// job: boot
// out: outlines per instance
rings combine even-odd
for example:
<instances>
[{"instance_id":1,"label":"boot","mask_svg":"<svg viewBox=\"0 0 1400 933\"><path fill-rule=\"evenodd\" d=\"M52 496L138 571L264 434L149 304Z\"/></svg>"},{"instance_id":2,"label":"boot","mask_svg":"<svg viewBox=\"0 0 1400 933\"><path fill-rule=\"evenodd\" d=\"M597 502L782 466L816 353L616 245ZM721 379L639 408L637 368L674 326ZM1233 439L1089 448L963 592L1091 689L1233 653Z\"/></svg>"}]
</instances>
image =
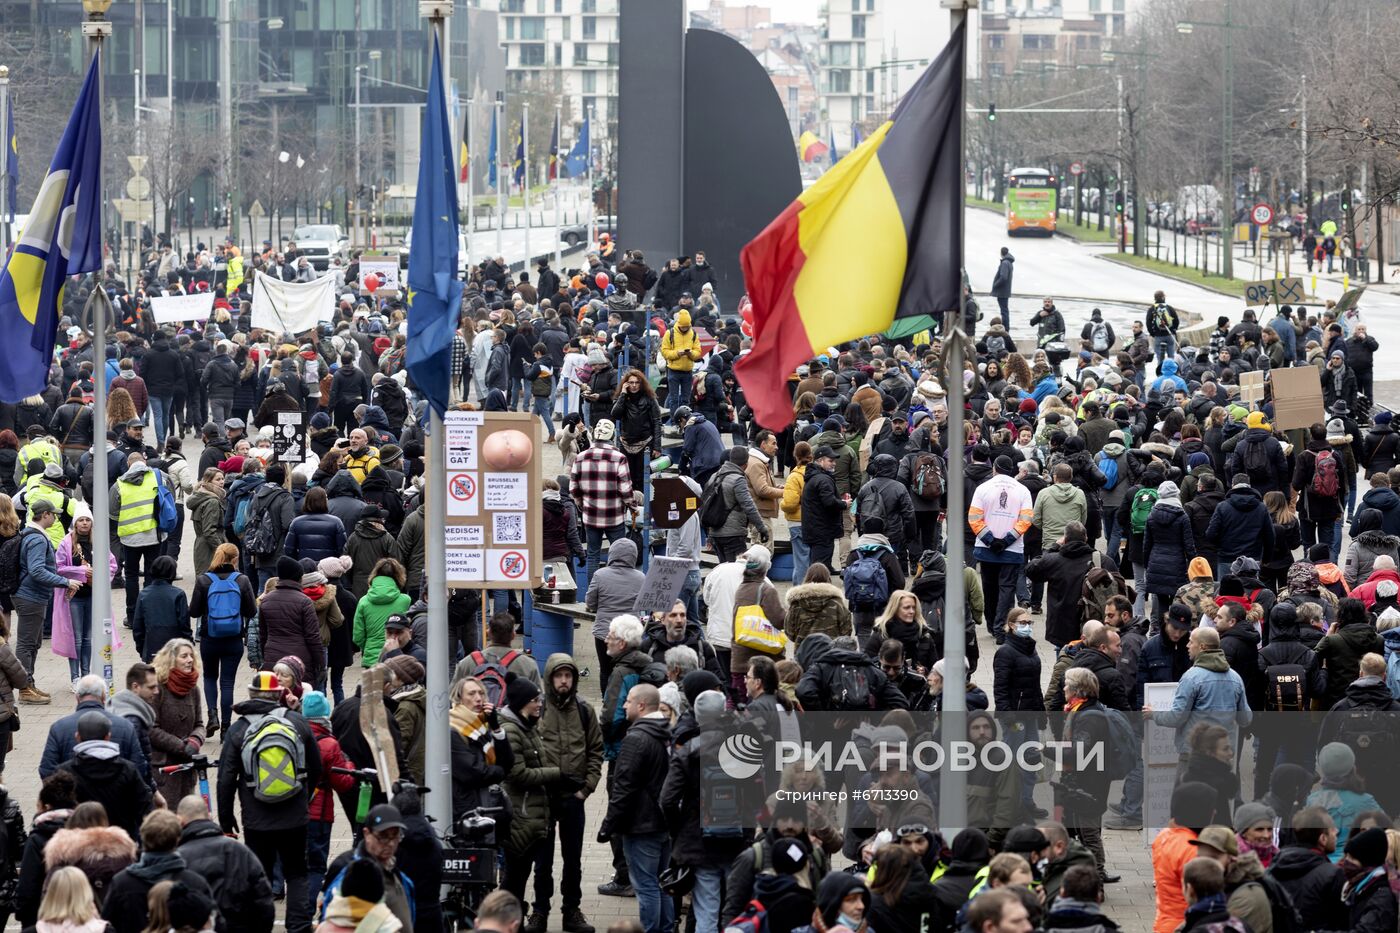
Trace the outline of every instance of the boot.
<instances>
[{"instance_id":1,"label":"boot","mask_svg":"<svg viewBox=\"0 0 1400 933\"><path fill-rule=\"evenodd\" d=\"M23 704L32 705L46 705L51 702L51 698L43 694L32 687L24 687L19 693L19 702Z\"/></svg>"},{"instance_id":2,"label":"boot","mask_svg":"<svg viewBox=\"0 0 1400 933\"><path fill-rule=\"evenodd\" d=\"M563 927L564 933L595 933L595 927L588 922L586 917L578 907L563 911Z\"/></svg>"},{"instance_id":3,"label":"boot","mask_svg":"<svg viewBox=\"0 0 1400 933\"><path fill-rule=\"evenodd\" d=\"M208 738L211 738L217 734L220 730L219 723L211 716L206 725L206 734Z\"/></svg>"},{"instance_id":4,"label":"boot","mask_svg":"<svg viewBox=\"0 0 1400 933\"><path fill-rule=\"evenodd\" d=\"M523 933L546 933L548 926L548 913L535 909L530 914L523 927Z\"/></svg>"}]
</instances>

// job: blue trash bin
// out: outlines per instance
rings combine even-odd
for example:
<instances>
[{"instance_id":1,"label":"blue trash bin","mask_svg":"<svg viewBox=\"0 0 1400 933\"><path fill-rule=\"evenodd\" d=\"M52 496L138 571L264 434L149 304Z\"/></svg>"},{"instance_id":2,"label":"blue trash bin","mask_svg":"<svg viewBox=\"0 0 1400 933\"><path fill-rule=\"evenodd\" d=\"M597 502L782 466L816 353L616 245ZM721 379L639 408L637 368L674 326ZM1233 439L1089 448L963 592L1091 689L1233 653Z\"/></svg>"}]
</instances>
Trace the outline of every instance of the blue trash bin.
<instances>
[{"instance_id":1,"label":"blue trash bin","mask_svg":"<svg viewBox=\"0 0 1400 933\"><path fill-rule=\"evenodd\" d=\"M549 604L535 600L532 624L532 655L543 675L549 655L556 653L574 654L574 632L573 617L552 611Z\"/></svg>"}]
</instances>

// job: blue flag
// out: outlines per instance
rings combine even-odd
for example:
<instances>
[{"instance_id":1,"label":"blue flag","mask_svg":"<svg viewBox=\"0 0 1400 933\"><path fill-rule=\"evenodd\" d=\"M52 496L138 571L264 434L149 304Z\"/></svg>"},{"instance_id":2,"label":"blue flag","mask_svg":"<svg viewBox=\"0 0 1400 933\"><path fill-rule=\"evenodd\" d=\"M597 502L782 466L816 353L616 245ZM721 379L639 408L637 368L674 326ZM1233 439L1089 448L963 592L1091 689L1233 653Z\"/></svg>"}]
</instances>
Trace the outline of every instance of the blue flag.
<instances>
[{"instance_id":1,"label":"blue flag","mask_svg":"<svg viewBox=\"0 0 1400 933\"><path fill-rule=\"evenodd\" d=\"M458 207L452 133L447 114L438 44L434 37L426 111L422 128L419 167L412 231L413 248L410 255L407 279L409 294L407 372L439 416L446 410L449 400L453 340L459 316L463 284L458 278Z\"/></svg>"},{"instance_id":2,"label":"blue flag","mask_svg":"<svg viewBox=\"0 0 1400 933\"><path fill-rule=\"evenodd\" d=\"M852 123L852 137L851 148L853 150L859 146L863 140L858 124Z\"/></svg>"},{"instance_id":3,"label":"blue flag","mask_svg":"<svg viewBox=\"0 0 1400 933\"><path fill-rule=\"evenodd\" d=\"M834 127L829 129L830 146L829 151L830 161L833 166L838 162L840 157L837 150L836 142L834 132Z\"/></svg>"},{"instance_id":4,"label":"blue flag","mask_svg":"<svg viewBox=\"0 0 1400 933\"><path fill-rule=\"evenodd\" d=\"M497 110L493 107L488 156L489 168L488 181L493 190L498 184L498 166L499 162L498 143Z\"/></svg>"},{"instance_id":5,"label":"blue flag","mask_svg":"<svg viewBox=\"0 0 1400 933\"><path fill-rule=\"evenodd\" d=\"M566 159L565 168L568 177L577 178L586 176L588 172L590 145L590 120L585 117L580 134Z\"/></svg>"},{"instance_id":6,"label":"blue flag","mask_svg":"<svg viewBox=\"0 0 1400 933\"><path fill-rule=\"evenodd\" d=\"M94 55L72 114L31 209L24 230L0 276L0 401L16 403L45 389L53 356L65 281L68 276L99 271L102 263L102 217L101 182L102 148L99 103L99 55Z\"/></svg>"},{"instance_id":7,"label":"blue flag","mask_svg":"<svg viewBox=\"0 0 1400 933\"><path fill-rule=\"evenodd\" d=\"M7 221L13 224L18 193L19 168L18 161L18 146L13 113L14 109L12 98L8 102L5 118L4 150L3 155L3 172L7 189Z\"/></svg>"},{"instance_id":8,"label":"blue flag","mask_svg":"<svg viewBox=\"0 0 1400 933\"><path fill-rule=\"evenodd\" d=\"M525 158L524 125L522 117L522 123L518 126L517 137L517 144L513 164L513 176L512 180L514 184L523 188L525 180Z\"/></svg>"}]
</instances>

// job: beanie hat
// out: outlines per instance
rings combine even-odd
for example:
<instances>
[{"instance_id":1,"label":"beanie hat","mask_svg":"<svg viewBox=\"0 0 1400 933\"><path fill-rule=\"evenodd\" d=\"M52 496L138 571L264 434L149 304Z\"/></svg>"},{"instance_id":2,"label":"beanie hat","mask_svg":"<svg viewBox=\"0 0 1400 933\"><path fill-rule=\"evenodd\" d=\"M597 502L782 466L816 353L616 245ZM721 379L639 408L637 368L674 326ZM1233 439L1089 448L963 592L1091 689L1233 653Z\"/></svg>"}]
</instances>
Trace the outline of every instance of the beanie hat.
<instances>
[{"instance_id":1,"label":"beanie hat","mask_svg":"<svg viewBox=\"0 0 1400 933\"><path fill-rule=\"evenodd\" d=\"M340 888L340 895L347 897L352 897L370 904L376 904L384 900L385 890L382 872L374 860L367 858L356 858L351 860L343 875Z\"/></svg>"},{"instance_id":2,"label":"beanie hat","mask_svg":"<svg viewBox=\"0 0 1400 933\"><path fill-rule=\"evenodd\" d=\"M1170 806L1170 817L1179 825L1200 830L1211 822L1217 805L1217 793L1214 787L1202 782L1197 781L1182 783L1175 788L1172 794Z\"/></svg>"},{"instance_id":3,"label":"beanie hat","mask_svg":"<svg viewBox=\"0 0 1400 933\"><path fill-rule=\"evenodd\" d=\"M1324 543L1318 543L1311 546L1307 549L1307 560L1313 563L1326 563L1331 562L1331 555L1330 544Z\"/></svg>"},{"instance_id":4,"label":"beanie hat","mask_svg":"<svg viewBox=\"0 0 1400 933\"><path fill-rule=\"evenodd\" d=\"M659 688L660 698L660 702L678 714L682 711L682 694L679 686L674 682L668 681Z\"/></svg>"},{"instance_id":5,"label":"beanie hat","mask_svg":"<svg viewBox=\"0 0 1400 933\"><path fill-rule=\"evenodd\" d=\"M328 719L331 713L330 701L325 694L319 691L313 690L305 693L302 698L302 706L301 710L303 717L309 720L322 719Z\"/></svg>"},{"instance_id":6,"label":"beanie hat","mask_svg":"<svg viewBox=\"0 0 1400 933\"><path fill-rule=\"evenodd\" d=\"M843 428L841 422L833 417L829 417L822 423L822 431L839 431Z\"/></svg>"},{"instance_id":7,"label":"beanie hat","mask_svg":"<svg viewBox=\"0 0 1400 933\"><path fill-rule=\"evenodd\" d=\"M280 464L273 464L267 468L265 473L267 482L272 484L281 485L285 483L286 477L285 467Z\"/></svg>"},{"instance_id":8,"label":"beanie hat","mask_svg":"<svg viewBox=\"0 0 1400 933\"><path fill-rule=\"evenodd\" d=\"M1333 742L1324 746L1317 754L1317 770L1324 781L1337 782L1344 780L1355 768L1355 754L1349 746L1339 742Z\"/></svg>"},{"instance_id":9,"label":"beanie hat","mask_svg":"<svg viewBox=\"0 0 1400 933\"><path fill-rule=\"evenodd\" d=\"M1209 562L1203 557L1197 556L1192 559L1188 568L1188 578L1193 580L1196 579L1213 579L1213 573Z\"/></svg>"},{"instance_id":10,"label":"beanie hat","mask_svg":"<svg viewBox=\"0 0 1400 933\"><path fill-rule=\"evenodd\" d=\"M328 580L339 578L349 570L353 560L347 556L324 558L316 564L321 573L325 575Z\"/></svg>"},{"instance_id":11,"label":"beanie hat","mask_svg":"<svg viewBox=\"0 0 1400 933\"><path fill-rule=\"evenodd\" d=\"M292 655L287 655L277 660L276 664L285 666L293 673L289 683L286 677L280 678L281 685L291 691L295 696L301 697L303 689L303 683L306 677L305 665L299 657Z\"/></svg>"},{"instance_id":12,"label":"beanie hat","mask_svg":"<svg viewBox=\"0 0 1400 933\"><path fill-rule=\"evenodd\" d=\"M507 706L517 714L541 694L540 688L527 678L511 675L506 688Z\"/></svg>"},{"instance_id":13,"label":"beanie hat","mask_svg":"<svg viewBox=\"0 0 1400 933\"><path fill-rule=\"evenodd\" d=\"M681 690L687 701L693 708L696 704L697 697L703 692L720 690L722 686L717 676L706 670L697 670L687 673L681 680Z\"/></svg>"},{"instance_id":14,"label":"beanie hat","mask_svg":"<svg viewBox=\"0 0 1400 933\"><path fill-rule=\"evenodd\" d=\"M328 579L326 575L318 569L310 572L304 573L301 578L301 586L305 588L320 585L328 584Z\"/></svg>"},{"instance_id":15,"label":"beanie hat","mask_svg":"<svg viewBox=\"0 0 1400 933\"><path fill-rule=\"evenodd\" d=\"M702 727L718 722L726 708L726 701L724 695L716 689L709 689L697 694L692 702L692 706L697 724Z\"/></svg>"},{"instance_id":16,"label":"beanie hat","mask_svg":"<svg viewBox=\"0 0 1400 933\"><path fill-rule=\"evenodd\" d=\"M1261 823L1267 823L1271 825L1276 816L1273 810L1265 804L1254 802L1241 805L1234 812L1233 827L1237 833L1243 834L1251 828Z\"/></svg>"},{"instance_id":17,"label":"beanie hat","mask_svg":"<svg viewBox=\"0 0 1400 933\"><path fill-rule=\"evenodd\" d=\"M170 888L167 898L167 907L171 929L184 929L201 930L205 928L215 908L213 900L198 890L177 881Z\"/></svg>"},{"instance_id":18,"label":"beanie hat","mask_svg":"<svg viewBox=\"0 0 1400 933\"><path fill-rule=\"evenodd\" d=\"M691 325L691 316L689 312L683 309L675 315L675 325L681 327L687 327Z\"/></svg>"},{"instance_id":19,"label":"beanie hat","mask_svg":"<svg viewBox=\"0 0 1400 933\"><path fill-rule=\"evenodd\" d=\"M1351 836L1345 847L1345 853L1365 868L1374 868L1384 864L1389 848L1388 838L1385 830L1377 826Z\"/></svg>"},{"instance_id":20,"label":"beanie hat","mask_svg":"<svg viewBox=\"0 0 1400 933\"><path fill-rule=\"evenodd\" d=\"M302 571L301 566L298 560L286 555L284 555L278 558L277 567L277 576L283 580L292 580L299 583L302 575Z\"/></svg>"},{"instance_id":21,"label":"beanie hat","mask_svg":"<svg viewBox=\"0 0 1400 933\"><path fill-rule=\"evenodd\" d=\"M773 844L773 869L779 875L792 875L804 870L810 858L810 850L804 838L783 838Z\"/></svg>"},{"instance_id":22,"label":"beanie hat","mask_svg":"<svg viewBox=\"0 0 1400 933\"><path fill-rule=\"evenodd\" d=\"M410 685L422 683L425 677L425 670L423 664L410 655L397 655L384 662L402 684Z\"/></svg>"},{"instance_id":23,"label":"beanie hat","mask_svg":"<svg viewBox=\"0 0 1400 933\"><path fill-rule=\"evenodd\" d=\"M745 570L761 570L766 574L771 565L772 555L768 548L757 544L749 547L741 556L745 560Z\"/></svg>"},{"instance_id":24,"label":"beanie hat","mask_svg":"<svg viewBox=\"0 0 1400 933\"><path fill-rule=\"evenodd\" d=\"M1374 422L1378 425L1389 425L1392 421L1392 413L1389 411L1380 411L1374 417Z\"/></svg>"},{"instance_id":25,"label":"beanie hat","mask_svg":"<svg viewBox=\"0 0 1400 933\"><path fill-rule=\"evenodd\" d=\"M885 522L880 517L873 517L865 520L862 524L863 533L870 534L884 534L886 529Z\"/></svg>"},{"instance_id":26,"label":"beanie hat","mask_svg":"<svg viewBox=\"0 0 1400 933\"><path fill-rule=\"evenodd\" d=\"M1016 470L1016 466L1009 456L1001 455L994 460L994 467L997 474L1010 476L1015 474Z\"/></svg>"}]
</instances>

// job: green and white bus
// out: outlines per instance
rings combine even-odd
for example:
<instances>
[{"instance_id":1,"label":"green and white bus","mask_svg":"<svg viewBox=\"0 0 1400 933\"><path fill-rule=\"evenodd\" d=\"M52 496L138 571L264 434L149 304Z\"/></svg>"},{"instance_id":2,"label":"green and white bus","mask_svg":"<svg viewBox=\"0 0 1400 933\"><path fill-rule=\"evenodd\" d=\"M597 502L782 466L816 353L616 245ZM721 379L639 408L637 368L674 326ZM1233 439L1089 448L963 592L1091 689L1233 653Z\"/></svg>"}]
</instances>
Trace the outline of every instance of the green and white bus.
<instances>
[{"instance_id":1,"label":"green and white bus","mask_svg":"<svg viewBox=\"0 0 1400 933\"><path fill-rule=\"evenodd\" d=\"M1006 217L1008 235L1051 235L1056 231L1058 185L1057 177L1047 170L1036 168L1016 168L1010 173L1007 183Z\"/></svg>"}]
</instances>

